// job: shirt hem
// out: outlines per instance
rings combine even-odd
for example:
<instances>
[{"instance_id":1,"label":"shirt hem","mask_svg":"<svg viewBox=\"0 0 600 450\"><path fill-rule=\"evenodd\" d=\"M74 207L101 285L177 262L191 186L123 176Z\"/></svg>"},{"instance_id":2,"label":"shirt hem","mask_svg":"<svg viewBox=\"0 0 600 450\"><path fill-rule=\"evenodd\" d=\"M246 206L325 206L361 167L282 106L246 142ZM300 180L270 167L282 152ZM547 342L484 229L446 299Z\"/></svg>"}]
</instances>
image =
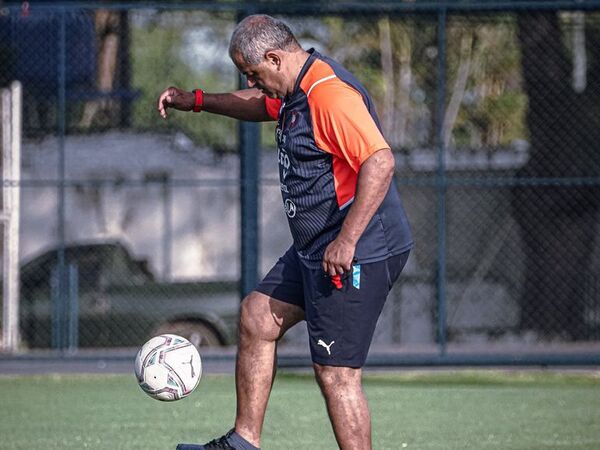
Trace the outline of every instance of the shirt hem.
<instances>
[{"instance_id":1,"label":"shirt hem","mask_svg":"<svg viewBox=\"0 0 600 450\"><path fill-rule=\"evenodd\" d=\"M394 256L402 254L410 250L414 247L414 241L413 241L397 249L378 256L374 256L366 258L358 258L355 262L358 264L366 264L373 263L385 260ZM302 264L303 264L309 268L315 268L311 266L320 266L323 259L309 259L300 255L298 251L299 250L295 250Z\"/></svg>"}]
</instances>

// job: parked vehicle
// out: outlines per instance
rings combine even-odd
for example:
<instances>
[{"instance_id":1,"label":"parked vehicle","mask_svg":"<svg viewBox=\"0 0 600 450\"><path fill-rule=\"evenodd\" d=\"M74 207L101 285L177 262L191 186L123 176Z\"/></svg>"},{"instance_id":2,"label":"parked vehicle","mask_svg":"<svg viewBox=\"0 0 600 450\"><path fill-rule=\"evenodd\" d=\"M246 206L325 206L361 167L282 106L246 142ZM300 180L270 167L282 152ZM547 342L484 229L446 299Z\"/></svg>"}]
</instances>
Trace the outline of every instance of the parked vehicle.
<instances>
[{"instance_id":1,"label":"parked vehicle","mask_svg":"<svg viewBox=\"0 0 600 450\"><path fill-rule=\"evenodd\" d=\"M121 242L106 242L101 243L68 245L65 249L65 267L72 266L77 274L76 290L72 295L77 298L75 305L78 310L77 337L79 347L120 347L141 345L151 336L164 333L175 333L185 337L198 346L212 346L235 344L239 303L238 282L189 282L175 283L157 282L145 261L135 259ZM52 346L52 329L60 326L56 305L63 299L58 297L58 249L50 249L24 264L21 269L21 297L20 310L21 334L24 344L32 348ZM63 286L65 292L69 286Z\"/></svg>"}]
</instances>

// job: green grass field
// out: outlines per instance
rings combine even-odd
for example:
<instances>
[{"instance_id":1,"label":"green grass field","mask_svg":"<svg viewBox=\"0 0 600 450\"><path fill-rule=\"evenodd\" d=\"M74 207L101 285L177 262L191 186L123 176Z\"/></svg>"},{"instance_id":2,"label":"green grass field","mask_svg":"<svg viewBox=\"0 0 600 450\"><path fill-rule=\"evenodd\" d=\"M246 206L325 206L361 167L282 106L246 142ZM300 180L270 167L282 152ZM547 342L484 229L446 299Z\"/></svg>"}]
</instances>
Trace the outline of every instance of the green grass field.
<instances>
[{"instance_id":1,"label":"green grass field","mask_svg":"<svg viewBox=\"0 0 600 450\"><path fill-rule=\"evenodd\" d=\"M600 449L600 376L575 374L491 372L461 372L389 373L365 376L365 390L370 401L373 419L374 449ZM174 449L177 442L200 442L227 431L235 412L233 376L204 376L199 387L190 397L175 403L162 403L147 397L138 387L133 376L54 375L40 376L0 377L0 449L146 449ZM262 449L337 449L325 411L324 405L312 376L279 374L272 395L264 430Z\"/></svg>"}]
</instances>

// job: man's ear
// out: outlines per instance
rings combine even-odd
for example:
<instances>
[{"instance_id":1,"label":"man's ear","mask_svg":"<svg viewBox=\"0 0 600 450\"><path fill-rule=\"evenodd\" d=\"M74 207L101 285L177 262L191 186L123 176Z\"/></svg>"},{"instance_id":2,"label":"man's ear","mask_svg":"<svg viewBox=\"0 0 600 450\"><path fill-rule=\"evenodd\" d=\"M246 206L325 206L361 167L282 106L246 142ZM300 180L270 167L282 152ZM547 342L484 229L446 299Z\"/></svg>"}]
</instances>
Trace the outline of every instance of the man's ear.
<instances>
[{"instance_id":1,"label":"man's ear","mask_svg":"<svg viewBox=\"0 0 600 450\"><path fill-rule=\"evenodd\" d=\"M271 64L275 66L277 70L280 70L281 66L282 58L280 54L275 50L268 50L265 54L265 60L266 58L268 64Z\"/></svg>"}]
</instances>

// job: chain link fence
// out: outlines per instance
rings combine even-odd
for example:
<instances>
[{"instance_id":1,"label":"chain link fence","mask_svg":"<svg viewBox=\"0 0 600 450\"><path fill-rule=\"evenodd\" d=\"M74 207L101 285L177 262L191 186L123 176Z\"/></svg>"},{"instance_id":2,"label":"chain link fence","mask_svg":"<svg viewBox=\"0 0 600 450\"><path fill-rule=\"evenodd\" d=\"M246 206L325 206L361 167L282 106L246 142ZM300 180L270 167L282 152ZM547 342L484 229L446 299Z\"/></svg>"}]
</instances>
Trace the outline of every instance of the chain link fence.
<instances>
[{"instance_id":1,"label":"chain link fence","mask_svg":"<svg viewBox=\"0 0 600 450\"><path fill-rule=\"evenodd\" d=\"M454 2L453 6L388 1L366 5L257 3L252 11L271 13L287 21L305 48L313 47L347 67L367 86L376 103L384 132L397 158L397 181L417 242L400 282L391 294L375 334L375 347L434 355L466 351L489 355L597 351L600 338L600 257L598 221L600 185L600 2L515 2L510 11L492 2ZM241 272L239 139L236 121L207 114L172 113L166 122L156 112L157 95L169 85L220 93L238 88L238 75L227 55L228 39L241 13L225 2L182 6L168 3L154 7L94 9L39 7L3 8L0 14L0 83L21 80L24 94L22 169L20 330L23 348L138 346L156 332L171 331L190 336L198 345L234 344ZM279 193L273 123L261 126L257 273L263 275L291 243ZM305 330L299 325L290 331L287 343L304 345Z\"/></svg>"}]
</instances>

